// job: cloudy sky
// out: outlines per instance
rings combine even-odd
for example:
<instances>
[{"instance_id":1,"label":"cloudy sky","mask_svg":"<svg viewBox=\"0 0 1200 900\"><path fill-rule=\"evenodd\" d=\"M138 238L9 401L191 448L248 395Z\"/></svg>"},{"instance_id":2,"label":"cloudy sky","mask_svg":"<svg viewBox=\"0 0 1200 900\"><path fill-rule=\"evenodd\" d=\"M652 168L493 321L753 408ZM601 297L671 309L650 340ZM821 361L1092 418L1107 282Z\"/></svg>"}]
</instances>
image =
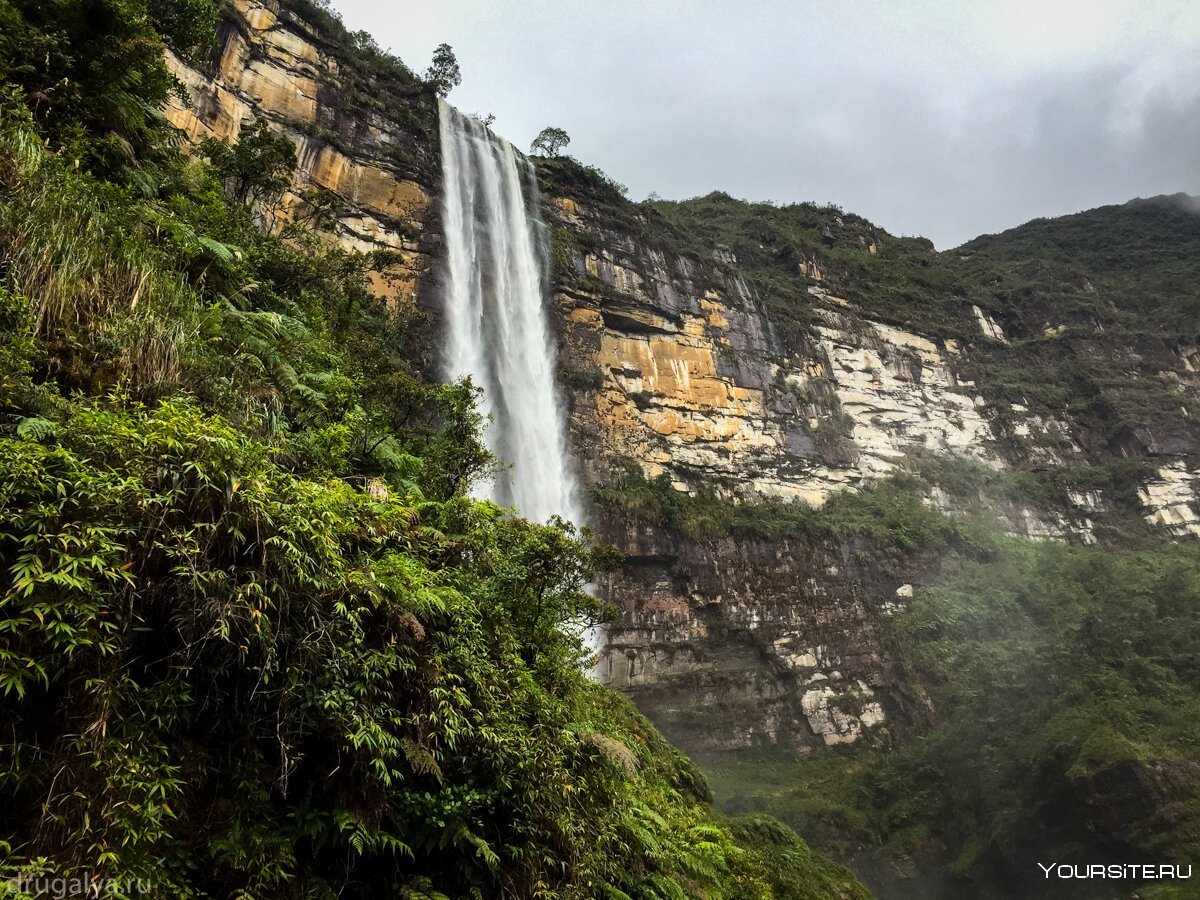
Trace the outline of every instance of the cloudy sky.
<instances>
[{"instance_id":1,"label":"cloudy sky","mask_svg":"<svg viewBox=\"0 0 1200 900\"><path fill-rule=\"evenodd\" d=\"M367 30L417 71L424 70L437 43L453 45L464 79L449 99L466 112L496 115L495 130L523 148L545 124L565 128L573 138L568 152L628 185L632 199L691 197L717 189L752 200L834 202L896 233L926 235L942 248L1043 215L1055 215L1159 193L1200 193L1200 2L1193 0L589 0L332 0L350 28Z\"/></svg>"}]
</instances>

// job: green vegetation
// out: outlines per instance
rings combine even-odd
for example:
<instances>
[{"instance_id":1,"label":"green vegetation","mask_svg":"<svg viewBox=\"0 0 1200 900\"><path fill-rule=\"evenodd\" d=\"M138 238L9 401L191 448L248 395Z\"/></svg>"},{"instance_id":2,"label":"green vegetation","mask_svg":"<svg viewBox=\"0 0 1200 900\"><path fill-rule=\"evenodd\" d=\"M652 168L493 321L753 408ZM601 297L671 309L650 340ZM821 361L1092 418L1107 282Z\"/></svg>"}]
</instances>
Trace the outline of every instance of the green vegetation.
<instances>
[{"instance_id":1,"label":"green vegetation","mask_svg":"<svg viewBox=\"0 0 1200 900\"><path fill-rule=\"evenodd\" d=\"M1014 468L997 471L948 456L917 457L898 478L814 510L799 504L733 502L731 486L706 485L689 494L676 491L667 476L647 480L635 466L621 469L592 495L599 508L700 540L796 541L849 547L878 570L902 558L943 575L886 628L899 681L912 687L910 717L897 716L878 742L817 759L751 758L717 764L711 777L730 811L766 809L834 853L882 845L890 855L952 860L955 872L973 873L1031 860L1031 850L1070 859L1137 858L1190 862L1200 844L1197 747L1200 685L1191 661L1200 651L1194 616L1200 556L1192 546L1175 546L1147 522L1137 492L1167 454L1194 453L1200 410L1179 360L1200 337L1200 205L1194 197L1161 197L1030 224L938 254L928 241L890 235L858 216L810 204L747 203L719 193L683 201L626 202L603 176L569 160L538 163L549 195L576 198L584 208L586 227L554 240L557 265L572 283L608 301L621 299L569 269L572 254L606 251L621 257L621 241L595 247L611 233L699 262L699 279L744 276L764 303L773 334L784 354L811 354L817 288L848 300L863 316L956 343L955 373L976 385ZM1029 507L1088 524L1100 548L1034 544L998 535L997 520ZM1017 429L1032 411L1050 426L1036 437L1050 462L1033 462ZM949 519L919 501L935 485L968 514ZM777 395L799 409L819 406L819 394L776 382ZM1000 324L1005 340L982 333L973 305ZM1100 510L1087 505L1093 491L1105 498Z\"/></svg>"},{"instance_id":2,"label":"green vegetation","mask_svg":"<svg viewBox=\"0 0 1200 900\"><path fill-rule=\"evenodd\" d=\"M597 390L603 385L603 374L600 368L594 365L578 366L567 364L561 364L559 368L559 382L568 387L581 390Z\"/></svg>"},{"instance_id":3,"label":"green vegetation","mask_svg":"<svg viewBox=\"0 0 1200 900\"><path fill-rule=\"evenodd\" d=\"M1197 324L1200 319L1200 198L1179 194L1138 200L1053 219L1038 219L1003 233L979 237L958 248L957 254L1014 269L1029 286L1022 292L1010 292L1009 299L1021 305L1055 303L1060 321L1068 321L1074 309L1087 316L1119 321L1129 328L1149 331L1156 330L1193 344L1200 335Z\"/></svg>"},{"instance_id":4,"label":"green vegetation","mask_svg":"<svg viewBox=\"0 0 1200 900\"><path fill-rule=\"evenodd\" d=\"M38 121L41 132L70 157L77 158L91 170L121 176L123 181L147 188L157 166L170 158L168 142L163 134L161 105L176 87L163 59L163 42L185 56L201 53L212 42L217 10L210 0L165 0L151 5L144 0L113 0L93 6L69 2L35 2L31 0L0 0L0 80L19 92Z\"/></svg>"},{"instance_id":5,"label":"green vegetation","mask_svg":"<svg viewBox=\"0 0 1200 900\"><path fill-rule=\"evenodd\" d=\"M819 857L792 831L777 820L762 814L749 814L732 820L732 828L734 836L758 849L759 856L766 868L767 878L776 897L848 900L865 894L847 886L845 878L845 870Z\"/></svg>"},{"instance_id":6,"label":"green vegetation","mask_svg":"<svg viewBox=\"0 0 1200 900\"><path fill-rule=\"evenodd\" d=\"M159 61L166 42L199 52L208 34L183 28L216 17L200 0L147 9L138 2L0 3L0 326L0 856L4 896L32 897L8 880L88 874L115 886L140 878L156 896L320 897L767 898L865 897L847 871L819 858L782 826L758 819L732 823L713 812L704 779L627 701L587 679L578 627L606 615L583 587L615 557L564 521L537 526L467 496L471 484L495 464L483 447L471 384L426 385L408 362L422 353L415 312L390 308L369 290L368 274L395 262L389 254L350 254L320 237L327 197L311 195L298 222L273 236L256 228L290 178L295 148L260 122L235 147L208 140L188 159L156 111L173 87ZM37 95L61 73L95 71L49 101Z\"/></svg>"},{"instance_id":7,"label":"green vegetation","mask_svg":"<svg viewBox=\"0 0 1200 900\"><path fill-rule=\"evenodd\" d=\"M730 755L705 761L706 776L720 807L730 812L763 811L805 833L815 846L844 858L849 858L862 847L876 846L882 841L884 829L879 823L879 811L873 806L867 781L883 754L876 748L855 748L799 758L785 751ZM893 849L901 853L900 844L893 837Z\"/></svg>"},{"instance_id":8,"label":"green vegetation","mask_svg":"<svg viewBox=\"0 0 1200 900\"><path fill-rule=\"evenodd\" d=\"M431 64L425 75L425 80L439 97L446 97L452 89L461 83L461 72L456 58L450 45L442 42L435 50Z\"/></svg>"},{"instance_id":9,"label":"green vegetation","mask_svg":"<svg viewBox=\"0 0 1200 900\"><path fill-rule=\"evenodd\" d=\"M704 776L623 699L588 680L578 627L608 615L583 588L615 555L564 521L535 526L468 495L496 463L482 446L472 384L425 384L413 362L426 352L416 311L389 308L368 285L397 258L329 247L330 196L314 191L281 234L262 232L295 167L295 147L262 121L233 146L209 139L184 156L160 109L178 86L161 60L166 48L195 61L208 55L219 7L208 0L0 0L0 721L0 878L79 874L152 881L156 895L190 897L862 898L861 886L773 819L715 814ZM1188 863L1199 849L1200 551L1153 536L1132 493L1148 463L1115 458L1149 424L1198 408L1162 372L1176 340L1196 338L1197 215L1189 198L1163 198L1020 228L940 255L921 239L895 238L836 208L743 203L719 194L680 203L629 204L619 183L547 146L537 168L550 194L574 197L643 240L706 262L731 258L763 297L784 348L801 348L814 322L807 289L818 282L883 320L964 342L964 373L988 384L1000 426L1016 401L1082 422L1091 465L1000 473L947 458L917 459L905 474L813 509L801 504L731 502L717 486L688 495L629 466L593 495L603 508L701 540L793 541L846 546L876 565L927 560L942 576L886 627L895 664L929 710L924 727L820 760L769 759L717 767L716 787L737 811L766 808L839 853L874 843L897 855L947 850L963 873L1037 849L1074 859L1093 847ZM403 166L428 166L436 96L458 83L457 62L444 44L424 79L338 20L320 0L290 0L284 9L315 23L339 61L337 90L344 110L389 116L414 138L394 150ZM1115 511L1095 524L1104 549L1023 542L995 534L995 506L1070 508L1071 493L1102 490ZM972 303L1003 319L1010 345L979 337ZM970 512L951 520L921 500L936 483ZM557 228L552 250L561 273L586 237ZM599 386L599 371L564 365L562 380L585 391ZM320 121L310 133L339 142L338 122ZM605 295L604 285L571 273L581 289ZM795 404L828 402L798 389Z\"/></svg>"},{"instance_id":10,"label":"green vegetation","mask_svg":"<svg viewBox=\"0 0 1200 900\"><path fill-rule=\"evenodd\" d=\"M1200 201L1179 194L1027 224L938 254L928 241L892 235L835 207L744 202L718 192L689 200L628 203L601 176L567 160L538 164L549 194L577 199L586 225L554 243L559 271L590 293L615 303L612 292L569 269L573 254L605 251L636 270L623 239L696 261L699 280L744 277L762 301L782 355L810 355L814 330L823 291L846 300L863 316L956 343L955 374L976 386L1013 467L998 471L947 456L918 457L896 479L813 510L799 504L733 502L733 486L706 485L687 495L674 489L669 476L647 480L636 467L620 469L592 496L601 509L699 540L792 541L847 546L878 571L898 559L927 563L934 584L885 627L898 681L910 687L908 716L897 715L875 743L816 758L752 758L714 763L712 778L729 811L764 809L790 823L822 848L841 854L880 845L894 857L948 858L959 873L1032 867L1031 852L1065 859L1130 858L1190 862L1200 847L1200 771L1197 754L1200 681L1192 661L1200 652L1195 614L1200 551L1172 544L1146 522L1137 492L1167 455L1194 454L1200 410L1180 360L1200 338ZM1024 542L997 534L997 519L1027 508L1087 522L1100 548ZM1031 412L1048 422L1037 459L1064 463L1034 462L1019 428ZM775 394L801 412L818 407L823 397L780 380ZM967 514L949 519L919 501L935 485ZM973 305L1002 326L1005 340L983 333ZM1104 497L1102 509L1087 504L1093 491Z\"/></svg>"},{"instance_id":11,"label":"green vegetation","mask_svg":"<svg viewBox=\"0 0 1200 900\"><path fill-rule=\"evenodd\" d=\"M978 238L953 252L965 278L988 287L982 306L1002 311L1005 327L1017 335L1010 348L991 347L972 354L973 377L991 386L1001 398L1074 419L1091 438L1093 457L1145 446L1152 439L1164 446L1195 440L1193 421L1200 412L1193 396L1166 372L1178 367L1177 349L1196 343L1200 269L1200 208L1194 198L1177 195L1140 200L1050 220L1037 220L999 235Z\"/></svg>"},{"instance_id":12,"label":"green vegetation","mask_svg":"<svg viewBox=\"0 0 1200 900\"><path fill-rule=\"evenodd\" d=\"M302 23L315 29L320 41L337 61L336 78L325 81L323 87L337 97L336 109L323 107L319 122L289 122L291 126L319 137L345 151L352 150L355 139L355 123L379 116L398 125L406 134L405 139L388 147L388 156L409 178L421 174L429 175L435 157L429 150L429 142L437 139L436 95L453 87L453 54L436 53L433 63L422 78L397 57L381 48L367 31L349 31L328 0L284 0L280 8L284 16L294 15Z\"/></svg>"},{"instance_id":13,"label":"green vegetation","mask_svg":"<svg viewBox=\"0 0 1200 900\"><path fill-rule=\"evenodd\" d=\"M586 165L570 156L552 155L534 158L540 183L548 195L574 198L616 214L625 214L631 217L632 206L626 198L627 188L612 179L595 166Z\"/></svg>"},{"instance_id":14,"label":"green vegetation","mask_svg":"<svg viewBox=\"0 0 1200 900\"><path fill-rule=\"evenodd\" d=\"M869 540L872 553L899 556L915 553L942 553L954 548L967 550L978 545L980 524L973 518L951 520L924 502L920 482L905 476L880 482L861 491L836 493L818 510L803 502L735 502L719 496L711 489L690 494L675 489L668 475L647 479L636 464L628 463L604 486L592 488L593 497L599 504L696 539L736 538L766 540L798 539L813 542L843 541L853 537Z\"/></svg>"},{"instance_id":15,"label":"green vegetation","mask_svg":"<svg viewBox=\"0 0 1200 900\"><path fill-rule=\"evenodd\" d=\"M1035 857L1085 861L1112 857L1187 863L1200 848L1200 763L1195 752L1200 740L1200 624L1192 612L1200 599L1200 547L1174 543L1145 524L1134 488L1150 471L1146 460L1117 460L1105 466L1000 472L966 460L931 455L913 460L907 472L859 493L836 495L819 511L800 504L732 503L709 492L682 494L665 477L647 479L631 466L594 494L598 502L625 515L698 539L785 540L852 546L878 570L897 560L928 559L937 575L904 612L884 620L885 640L914 708L864 745L799 759L783 751L712 758L706 762L715 793L728 813L762 810L785 821L826 851L847 858L865 847L965 874L1029 869ZM1013 507L1070 510L1072 494L1101 491L1112 506L1106 514L1088 510L1103 547L1029 541L1002 534L996 516ZM935 484L967 513L951 519L920 501Z\"/></svg>"},{"instance_id":16,"label":"green vegetation","mask_svg":"<svg viewBox=\"0 0 1200 900\"><path fill-rule=\"evenodd\" d=\"M1046 830L1046 845L1086 842L1089 830L1158 858L1188 861L1200 847L1200 797L1195 796L1200 710L1200 625L1193 613L1200 596L1200 549L1164 542L1152 550L1115 550L1003 541L994 560L957 565L939 585L919 593L910 610L896 620L896 639L935 686L932 697L940 721L921 741L902 750L877 782L881 800L892 810L905 803L909 815L891 818L900 830L918 819L957 825L968 838L962 863L992 847L1008 849L1030 840L1030 827Z\"/></svg>"},{"instance_id":17,"label":"green vegetation","mask_svg":"<svg viewBox=\"0 0 1200 900\"><path fill-rule=\"evenodd\" d=\"M737 265L751 279L782 324L803 323L807 286L813 284L812 265L821 273L821 285L879 317L929 335L962 338L978 334L970 303L994 312L1022 338L1038 338L1046 324L1091 330L1097 324L1128 334L1157 334L1195 343L1200 269L1200 202L1183 194L1137 201L1050 220L1037 220L999 235L980 237L955 250L937 253L925 239L891 236L857 215L812 204L749 203L718 192L685 201L652 200L640 205L662 217L672 227L664 237L674 250L708 261L717 247L735 254Z\"/></svg>"},{"instance_id":18,"label":"green vegetation","mask_svg":"<svg viewBox=\"0 0 1200 900\"><path fill-rule=\"evenodd\" d=\"M1085 518L1091 522L1093 537L1102 545L1126 548L1152 548L1161 545L1163 532L1146 522L1138 487L1156 475L1156 461L1143 457L1111 459L1102 465L1044 466L1021 469L995 469L970 459L944 454L925 454L911 458L906 465L907 474L930 489L937 488L953 499L955 507L979 516L1002 516L1019 509L1056 512L1080 525ZM1086 505L1091 497L1103 498L1097 509Z\"/></svg>"},{"instance_id":19,"label":"green vegetation","mask_svg":"<svg viewBox=\"0 0 1200 900\"><path fill-rule=\"evenodd\" d=\"M278 200L279 196L290 184L297 161L295 147L288 138L274 133L264 119L258 119L253 126L243 128L235 145L209 137L202 139L197 148L200 155L207 158L221 178L226 194L236 202L244 204L271 204Z\"/></svg>"},{"instance_id":20,"label":"green vegetation","mask_svg":"<svg viewBox=\"0 0 1200 900\"><path fill-rule=\"evenodd\" d=\"M531 153L552 157L558 156L560 150L570 143L570 138L565 130L553 126L542 129L534 139L531 145Z\"/></svg>"},{"instance_id":21,"label":"green vegetation","mask_svg":"<svg viewBox=\"0 0 1200 900\"><path fill-rule=\"evenodd\" d=\"M721 192L684 201L653 200L642 204L669 224L675 251L710 261L716 248L734 256L738 270L744 273L763 298L769 314L786 347L797 347L813 323L807 287L816 284L811 267L820 271L821 285L837 296L845 296L879 318L937 336L959 334L971 325L969 303L964 302L964 283L953 266L944 264L926 239L892 237L860 217L832 207L806 203L781 206L737 200Z\"/></svg>"},{"instance_id":22,"label":"green vegetation","mask_svg":"<svg viewBox=\"0 0 1200 900\"><path fill-rule=\"evenodd\" d=\"M808 834L823 849L843 853L878 844L895 856L947 851L955 869L968 874L1001 859L1020 868L1033 858L1094 860L1096 852L1187 864L1200 849L1200 799L1196 748L1200 739L1200 626L1193 612L1200 599L1200 547L1162 542L1143 550L1116 550L998 538L986 558L952 560L939 584L919 592L909 610L893 619L890 638L916 684L924 685L933 706L933 725L890 746L844 752L817 759L745 759L716 763L711 773L717 795L728 809L762 808Z\"/></svg>"}]
</instances>

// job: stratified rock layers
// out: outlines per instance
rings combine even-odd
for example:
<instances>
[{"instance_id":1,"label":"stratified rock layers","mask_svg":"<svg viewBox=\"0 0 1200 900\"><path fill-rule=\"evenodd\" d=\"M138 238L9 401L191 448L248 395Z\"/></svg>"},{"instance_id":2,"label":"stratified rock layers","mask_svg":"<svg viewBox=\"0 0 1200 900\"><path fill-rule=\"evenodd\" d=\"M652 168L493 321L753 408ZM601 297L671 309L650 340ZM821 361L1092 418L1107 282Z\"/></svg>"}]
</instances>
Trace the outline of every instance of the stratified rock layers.
<instances>
[{"instance_id":1,"label":"stratified rock layers","mask_svg":"<svg viewBox=\"0 0 1200 900\"><path fill-rule=\"evenodd\" d=\"M635 462L648 476L667 475L678 490L714 489L733 502L773 499L820 505L832 494L887 476L914 453L951 453L999 470L1015 463L1068 464L1082 452L1078 422L1032 414L1024 405L998 403L989 385L966 376L961 361L972 343L1006 348L1011 336L982 309L973 310L978 333L937 340L865 314L853 298L829 292L819 259L797 264L809 287L791 301L807 310L811 323L802 338L783 339L728 251L703 261L667 251L627 203L623 217L566 196L547 196L546 219L570 239L557 243L557 289L553 298L561 369L586 376L562 379L571 396L571 445L584 482L604 483L623 459ZM892 563L886 572L868 564L854 546L814 547L801 542L686 538L597 507L594 527L627 554L626 567L600 584L602 595L623 611L600 661L600 676L632 696L684 750L732 750L773 743L813 750L850 742L921 713L921 700L908 695L879 643L880 623L931 576L915 563ZM169 106L168 116L193 142L206 134L229 139L260 116L297 143L299 165L294 184L266 224L277 226L301 214L317 189L337 196L338 239L350 249L395 253L374 286L394 303L419 302L438 325L442 244L434 199L441 191L432 96L417 93L367 105L350 90L336 45L288 9L267 0L236 0L211 72L170 62L192 99ZM1195 469L1174 446L1139 492L1146 519L1182 536L1200 534ZM1067 509L1003 510L1009 528L1032 537L1091 540L1090 515L1108 499L1080 493ZM1168 376L1190 391L1196 387L1194 370L1183 353ZM861 236L862 254L877 255L885 235ZM928 501L946 507L949 501L936 493Z\"/></svg>"}]
</instances>

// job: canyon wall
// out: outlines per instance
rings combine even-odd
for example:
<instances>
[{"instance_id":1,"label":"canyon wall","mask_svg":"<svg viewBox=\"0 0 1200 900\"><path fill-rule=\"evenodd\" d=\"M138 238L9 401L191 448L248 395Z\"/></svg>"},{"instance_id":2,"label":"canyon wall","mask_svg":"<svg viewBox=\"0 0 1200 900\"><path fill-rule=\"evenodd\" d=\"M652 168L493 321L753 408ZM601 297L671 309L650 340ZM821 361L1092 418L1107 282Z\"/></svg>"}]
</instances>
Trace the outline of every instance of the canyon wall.
<instances>
[{"instance_id":1,"label":"canyon wall","mask_svg":"<svg viewBox=\"0 0 1200 900\"><path fill-rule=\"evenodd\" d=\"M613 457L637 460L647 476L665 475L682 491L715 490L732 501L800 501L817 507L838 491L855 490L903 469L911 459L951 455L998 471L1094 465L1122 457L1125 449L1099 445L1086 423L1005 399L975 374L978 351L1005 355L1009 340L1001 323L972 305L957 336L932 338L879 318L825 286L818 265L806 263L805 286L793 301L806 308L812 324L799 339L781 336L729 251L717 248L709 261L673 254L656 244L653 230L571 197L553 203L557 226L569 235L558 295L567 364L592 367L591 384L573 389L573 426L593 484L606 482ZM671 739L692 752L738 750L780 743L803 751L856 741L874 729L902 726L925 713L922 699L908 695L880 638L880 622L937 573L937 566L916 560L881 559L864 546L728 537L694 539L600 508L599 529L627 555L625 571L604 582L604 596L624 611L601 662L601 677L631 694ZM1196 467L1187 454L1197 444L1186 417L1196 386L1194 350L1161 348L1141 364L1181 397L1174 454L1153 454L1154 433L1134 453L1149 454L1148 474L1137 490L1143 517L1180 535L1197 533ZM1113 500L1099 490L1074 490L1057 503L1034 507L1002 502L988 504L1004 529L1031 538L1096 542L1095 521L1112 515ZM962 513L957 500L934 487L926 500L952 515ZM857 237L865 255L892 238L877 232Z\"/></svg>"},{"instance_id":2,"label":"canyon wall","mask_svg":"<svg viewBox=\"0 0 1200 900\"><path fill-rule=\"evenodd\" d=\"M792 264L792 293L773 300L803 312L803 328L774 315L733 250L682 244L666 224L643 208L543 167L544 213L551 228L561 381L570 399L571 446L585 484L606 485L631 462L648 478L665 476L679 492L715 494L731 503L800 502L815 506L904 470L915 459L952 455L996 472L1094 466L1133 456L1149 461L1134 489L1142 518L1179 536L1200 534L1194 411L1199 360L1193 347L1113 345L1049 314L1013 318L960 299L958 324L929 334L909 322L901 302L887 315L861 301L852 281L830 277L847 252L876 263L897 238L831 210L821 239L849 250L834 259L815 253ZM604 503L594 503L591 525L626 554L626 567L598 584L602 597L622 610L600 659L600 677L630 694L672 740L688 751L726 751L776 744L814 750L869 738L926 715L923 699L910 693L879 636L881 623L937 572L929 559L880 559L860 543L732 536L691 537ZM299 159L295 180L267 225L300 216L316 190L337 195L338 238L349 248L392 252L375 288L395 303L420 303L437 329L441 253L435 100L408 78L366 75L338 39L277 2L236 0L236 11L221 27L221 49L206 71L171 61L191 100L171 105L168 115L192 142L206 135L230 139L259 116L295 140ZM1116 377L1135 372L1175 414L1150 420L1109 402L1102 434L1084 412L1038 405L988 380L998 361L1036 341L1100 360ZM994 515L1008 530L1031 538L1094 541L1120 498L1089 488L1051 504L994 503ZM953 515L962 513L961 500L934 487L925 501Z\"/></svg>"}]
</instances>

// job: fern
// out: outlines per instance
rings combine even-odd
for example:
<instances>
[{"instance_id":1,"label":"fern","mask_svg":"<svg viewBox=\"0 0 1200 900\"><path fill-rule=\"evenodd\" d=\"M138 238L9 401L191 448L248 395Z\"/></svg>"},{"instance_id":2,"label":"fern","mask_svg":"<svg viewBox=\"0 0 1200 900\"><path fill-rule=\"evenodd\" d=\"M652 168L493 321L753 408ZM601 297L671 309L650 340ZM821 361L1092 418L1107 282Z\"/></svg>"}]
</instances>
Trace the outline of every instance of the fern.
<instances>
[{"instance_id":1,"label":"fern","mask_svg":"<svg viewBox=\"0 0 1200 900\"><path fill-rule=\"evenodd\" d=\"M417 774L433 776L439 783L443 780L442 770L432 752L427 748L409 739L402 739L400 745L409 764Z\"/></svg>"},{"instance_id":2,"label":"fern","mask_svg":"<svg viewBox=\"0 0 1200 900\"><path fill-rule=\"evenodd\" d=\"M58 426L53 422L37 416L22 418L17 425L16 431L19 436L31 441L42 442L54 438L58 432Z\"/></svg>"},{"instance_id":3,"label":"fern","mask_svg":"<svg viewBox=\"0 0 1200 900\"><path fill-rule=\"evenodd\" d=\"M453 833L452 839L456 843L465 844L473 848L480 859L486 864L488 868L494 871L498 870L501 864L500 858L492 849L488 842L468 829L465 825L461 825Z\"/></svg>"},{"instance_id":4,"label":"fern","mask_svg":"<svg viewBox=\"0 0 1200 900\"><path fill-rule=\"evenodd\" d=\"M430 878L421 875L399 888L399 899L404 900L452 900L449 896L437 890Z\"/></svg>"}]
</instances>

